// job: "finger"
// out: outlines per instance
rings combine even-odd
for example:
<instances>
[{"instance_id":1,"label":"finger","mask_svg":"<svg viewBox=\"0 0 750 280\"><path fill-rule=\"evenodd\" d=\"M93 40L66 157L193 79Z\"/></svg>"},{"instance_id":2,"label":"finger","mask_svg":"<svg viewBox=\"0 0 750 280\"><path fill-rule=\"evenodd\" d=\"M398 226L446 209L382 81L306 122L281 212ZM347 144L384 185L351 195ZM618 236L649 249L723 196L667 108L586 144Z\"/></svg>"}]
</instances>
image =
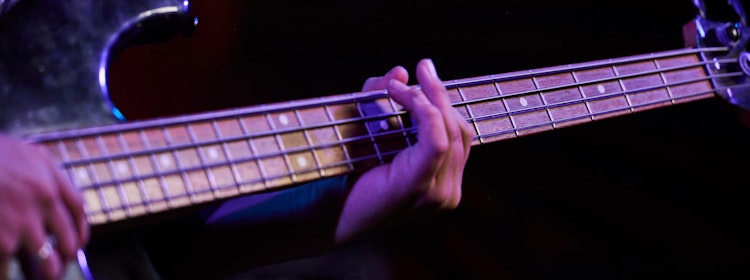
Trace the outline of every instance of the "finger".
<instances>
[{"instance_id":1,"label":"finger","mask_svg":"<svg viewBox=\"0 0 750 280\"><path fill-rule=\"evenodd\" d=\"M76 227L73 222L71 217L66 210L66 206L59 202L57 202L52 208L50 213L47 216L47 228L52 235L58 240L57 250L61 257L65 261L69 260L74 257L79 245Z\"/></svg>"},{"instance_id":2,"label":"finger","mask_svg":"<svg viewBox=\"0 0 750 280\"><path fill-rule=\"evenodd\" d=\"M429 167L433 174L442 164L442 158L448 150L449 140L446 132L442 114L438 108L431 104L422 91L418 90L413 90L411 105L411 111L418 125L418 140L414 147L414 152L416 156L414 164L417 166Z\"/></svg>"},{"instance_id":3,"label":"finger","mask_svg":"<svg viewBox=\"0 0 750 280\"><path fill-rule=\"evenodd\" d=\"M456 110L454 110L454 115L453 117L460 127L464 150L464 161L467 161L469 156L471 145L473 140L476 135L474 128L471 123L470 123Z\"/></svg>"},{"instance_id":4,"label":"finger","mask_svg":"<svg viewBox=\"0 0 750 280\"><path fill-rule=\"evenodd\" d=\"M56 279L60 273L61 263L59 256L56 251L53 244L51 244L45 232L41 226L37 227L31 228L29 234L28 232L26 250L29 256L34 257L34 262L33 267L39 269L44 279Z\"/></svg>"},{"instance_id":5,"label":"finger","mask_svg":"<svg viewBox=\"0 0 750 280\"><path fill-rule=\"evenodd\" d=\"M383 76L379 77L374 77L368 78L363 86L363 91L379 90L387 88L389 81L393 79L400 81L403 83L407 83L409 78L407 70L401 66L397 66L393 68Z\"/></svg>"},{"instance_id":6,"label":"finger","mask_svg":"<svg viewBox=\"0 0 750 280\"><path fill-rule=\"evenodd\" d=\"M399 80L394 79L389 81L387 88L389 96L395 101L402 106L403 106L406 111L414 111L414 96L416 89L407 85Z\"/></svg>"},{"instance_id":7,"label":"finger","mask_svg":"<svg viewBox=\"0 0 750 280\"><path fill-rule=\"evenodd\" d=\"M433 104L440 109L444 117L445 128L449 142L449 147L443 168L437 175L437 185L440 189L438 191L442 192L444 200L441 207L448 208L455 208L460 200L461 196L461 180L468 151L465 127L466 123L457 111L453 108L444 85L438 76L433 63L430 59L422 59L417 66L417 78L422 89Z\"/></svg>"},{"instance_id":8,"label":"finger","mask_svg":"<svg viewBox=\"0 0 750 280\"><path fill-rule=\"evenodd\" d=\"M457 154L463 157L463 141L461 127L454 119L456 111L449 102L447 91L443 83L439 78L432 62L430 59L423 59L418 63L417 70L417 78L420 84L421 89L425 94L431 103L440 110L443 117L441 120L444 122L445 128L451 149L448 152Z\"/></svg>"},{"instance_id":9,"label":"finger","mask_svg":"<svg viewBox=\"0 0 750 280\"><path fill-rule=\"evenodd\" d=\"M431 103L436 104L434 105L446 112L453 109L448 98L447 92L443 83L438 76L433 63L431 59L421 59L417 66L417 79L422 90L427 96Z\"/></svg>"},{"instance_id":10,"label":"finger","mask_svg":"<svg viewBox=\"0 0 750 280\"><path fill-rule=\"evenodd\" d=\"M439 78L432 62L430 59L422 59L417 66L417 78L420 84L421 89L433 105L434 104L441 111L450 143L452 147L460 148L464 147L461 126L455 119L456 110L452 106L448 97L447 90L442 82ZM459 150L460 154L463 158L463 152Z\"/></svg>"}]
</instances>

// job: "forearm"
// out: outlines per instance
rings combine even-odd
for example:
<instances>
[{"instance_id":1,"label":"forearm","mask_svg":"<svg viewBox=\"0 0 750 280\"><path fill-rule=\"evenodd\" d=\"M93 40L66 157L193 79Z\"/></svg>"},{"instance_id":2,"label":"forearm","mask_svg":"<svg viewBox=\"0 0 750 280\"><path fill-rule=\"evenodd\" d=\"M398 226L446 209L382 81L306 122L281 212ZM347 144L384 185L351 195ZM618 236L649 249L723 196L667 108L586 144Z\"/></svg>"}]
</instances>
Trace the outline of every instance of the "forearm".
<instances>
[{"instance_id":1,"label":"forearm","mask_svg":"<svg viewBox=\"0 0 750 280\"><path fill-rule=\"evenodd\" d=\"M335 233L335 244L343 244L366 232L400 222L407 215L413 214L408 211L414 200L407 192L408 188L401 188L383 187L381 172L367 172L360 177L350 176L351 186L339 218ZM382 169L382 172L386 172L387 166L379 166L373 170Z\"/></svg>"}]
</instances>

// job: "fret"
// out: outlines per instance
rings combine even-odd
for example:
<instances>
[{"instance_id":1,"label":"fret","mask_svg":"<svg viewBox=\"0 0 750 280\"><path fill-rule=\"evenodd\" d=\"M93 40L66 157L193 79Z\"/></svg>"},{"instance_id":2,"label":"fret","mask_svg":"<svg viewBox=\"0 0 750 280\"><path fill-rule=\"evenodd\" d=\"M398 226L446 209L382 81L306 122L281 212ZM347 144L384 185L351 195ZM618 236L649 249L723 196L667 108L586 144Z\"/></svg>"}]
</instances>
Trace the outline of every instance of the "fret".
<instances>
[{"instance_id":1,"label":"fret","mask_svg":"<svg viewBox=\"0 0 750 280\"><path fill-rule=\"evenodd\" d=\"M339 158L343 155L346 163L346 167L342 166L342 168L348 168L342 171L342 172L354 170L354 169L348 148L343 142L343 138L338 126L334 125L332 128L335 136L335 140L338 145L338 150L335 146L327 149L321 149L321 153L328 156L323 157L322 164L325 165L331 161L334 161ZM324 108L329 121L333 121L336 120L333 113L330 108L327 104Z\"/></svg>"},{"instance_id":2,"label":"fret","mask_svg":"<svg viewBox=\"0 0 750 280\"><path fill-rule=\"evenodd\" d=\"M200 122L194 122L187 124L187 130L189 139L193 143L197 143L205 141L209 141L219 139L216 134L214 129L210 123L210 121L204 121Z\"/></svg>"},{"instance_id":3,"label":"fret","mask_svg":"<svg viewBox=\"0 0 750 280\"><path fill-rule=\"evenodd\" d=\"M539 98L540 98L542 102L543 108L547 114L548 119L553 121L552 122L551 124L552 128L556 128L556 124L557 125L554 121L554 119L550 110L549 104L545 98L544 93L539 85L538 81L538 77L533 76L532 75L531 80L536 90L539 94Z\"/></svg>"},{"instance_id":4,"label":"fret","mask_svg":"<svg viewBox=\"0 0 750 280\"><path fill-rule=\"evenodd\" d=\"M481 143L496 141L511 137L515 137L515 134L496 134L501 131L506 131L513 128L510 118L507 114L507 108L501 99L494 99L500 96L500 90L495 82L484 86L475 86L459 87L458 91L464 100L469 101L491 98L490 101L474 103L467 105L467 115L472 119L477 132L478 140Z\"/></svg>"},{"instance_id":5,"label":"fret","mask_svg":"<svg viewBox=\"0 0 750 280\"><path fill-rule=\"evenodd\" d=\"M103 203L99 194L99 191L94 189L82 189L82 195L85 201L86 201L84 210L87 214L87 220L92 224L102 224L108 221L108 218L105 211L107 209Z\"/></svg>"},{"instance_id":6,"label":"fret","mask_svg":"<svg viewBox=\"0 0 750 280\"><path fill-rule=\"evenodd\" d=\"M583 99L583 103L585 106L588 113L589 119L591 121L595 120L590 104L590 100L588 100L585 96L583 87L580 80L577 75L575 71L571 71L570 73L573 79L573 82L577 85L576 88L580 97Z\"/></svg>"},{"instance_id":7,"label":"fret","mask_svg":"<svg viewBox=\"0 0 750 280\"><path fill-rule=\"evenodd\" d=\"M237 169L240 175L243 179L244 185L239 189L248 191L248 192L257 190L258 191L270 188L271 184L262 162L256 157L254 161L244 162L237 165ZM240 125L245 135L251 135L249 134L263 128L256 125L259 123L262 125L267 123L265 121L261 122L257 121L258 117L241 117L240 121ZM259 153L254 140L248 139L245 143L253 155L258 155ZM253 184L255 178L260 178L263 184ZM253 123L257 124L254 126L247 125ZM252 180L245 180L246 177ZM266 130L271 129L268 126ZM255 123L251 121L256 120Z\"/></svg>"},{"instance_id":8,"label":"fret","mask_svg":"<svg viewBox=\"0 0 750 280\"><path fill-rule=\"evenodd\" d=\"M88 223L100 223L106 221L106 216L102 214L103 208L101 201L95 190L82 188L82 186L90 184L90 182L86 182L89 184L82 184L78 174L80 173L84 174L86 179L88 179L88 171L85 169L77 169L81 167L75 167L71 166L66 169L66 172L73 183L79 188L84 199L84 213L85 211ZM57 154L59 155L59 159L64 162L72 160L69 153L71 151L70 146L70 140L60 140L55 141ZM75 150L76 155L78 155L76 148ZM98 212L97 215L93 213Z\"/></svg>"},{"instance_id":9,"label":"fret","mask_svg":"<svg viewBox=\"0 0 750 280\"><path fill-rule=\"evenodd\" d=\"M282 154L283 148L282 143L277 135L272 135L270 136L266 136L254 138L252 140L259 152L256 156L261 157L260 161L265 174L267 175L272 187L291 184L295 182L295 178L291 176L290 165L286 156ZM265 114L269 126L274 129L270 114ZM269 154L273 156L265 156Z\"/></svg>"},{"instance_id":10,"label":"fret","mask_svg":"<svg viewBox=\"0 0 750 280\"><path fill-rule=\"evenodd\" d=\"M627 106L630 112L634 112L634 108L633 107L631 99L630 101L630 96L625 93L628 89L625 85L622 78L619 78L620 74L615 66L616 65L612 65L610 66L614 73L617 78L618 83L620 88L622 89L624 97L627 102Z\"/></svg>"},{"instance_id":11,"label":"fret","mask_svg":"<svg viewBox=\"0 0 750 280\"><path fill-rule=\"evenodd\" d=\"M380 165L381 164L385 163L385 159L383 157L379 147L378 143L373 135L374 133L371 128L368 124L364 122L365 130L370 139L370 141L373 147L374 155L376 155ZM364 111L362 106L368 106L363 104L363 103L359 101L356 102L358 112L360 117L368 116L368 112ZM381 114L377 110L374 114ZM360 120L356 122L361 122Z\"/></svg>"},{"instance_id":12,"label":"fret","mask_svg":"<svg viewBox=\"0 0 750 280\"><path fill-rule=\"evenodd\" d=\"M96 143L96 136L85 137L79 138L78 143L78 148L81 149L81 153L82 157L86 158L102 156L104 154L100 151L98 143Z\"/></svg>"},{"instance_id":13,"label":"fret","mask_svg":"<svg viewBox=\"0 0 750 280\"><path fill-rule=\"evenodd\" d=\"M168 197L169 197L166 193L164 186L163 178L147 178L142 180L143 188L145 191L148 203L147 204L149 212L154 213L164 211L170 208Z\"/></svg>"},{"instance_id":14,"label":"fret","mask_svg":"<svg viewBox=\"0 0 750 280\"><path fill-rule=\"evenodd\" d=\"M163 177L157 177L157 179L150 178L145 180L145 187L151 201L151 210L162 211L171 206L170 195L165 181ZM151 153L141 156L136 156L134 159L139 170L142 168L147 168L148 174L158 174L159 164L155 155ZM143 129L138 130L138 135L143 145L142 150L147 150L151 148L149 145L150 143Z\"/></svg>"},{"instance_id":15,"label":"fret","mask_svg":"<svg viewBox=\"0 0 750 280\"><path fill-rule=\"evenodd\" d=\"M145 188L145 184L141 181L137 181L136 183L126 183L122 186L127 190L131 197L135 198L137 194L137 196L142 204L134 207L132 205L130 208L134 215L146 213L150 208L150 199ZM116 137L118 145L124 153L128 153L129 149L124 136L122 133L117 133ZM138 175L138 171L137 166L133 157L128 157L126 161L129 168L128 172L134 177Z\"/></svg>"},{"instance_id":16,"label":"fret","mask_svg":"<svg viewBox=\"0 0 750 280\"><path fill-rule=\"evenodd\" d=\"M169 175L160 176L158 181L165 186L164 196L170 208L174 208L189 205L191 205L191 202L189 198L189 194L184 184L184 180L181 174L171 174Z\"/></svg>"},{"instance_id":17,"label":"fret","mask_svg":"<svg viewBox=\"0 0 750 280\"><path fill-rule=\"evenodd\" d=\"M123 147L130 151L140 151L144 150L146 146L145 146L143 141L140 135L140 130L133 130L129 131L121 132L121 136L125 144Z\"/></svg>"},{"instance_id":18,"label":"fret","mask_svg":"<svg viewBox=\"0 0 750 280\"><path fill-rule=\"evenodd\" d=\"M213 124L215 132L219 137L219 139L224 139L232 137L243 136L244 134L241 125L241 119L237 118L225 118L223 119L214 120Z\"/></svg>"},{"instance_id":19,"label":"fret","mask_svg":"<svg viewBox=\"0 0 750 280\"><path fill-rule=\"evenodd\" d=\"M179 125L174 125L168 126L164 128L165 137L171 146L183 145L193 143L187 130L187 126L183 124Z\"/></svg>"},{"instance_id":20,"label":"fret","mask_svg":"<svg viewBox=\"0 0 750 280\"><path fill-rule=\"evenodd\" d=\"M311 108L304 111L299 110L295 110L296 119L302 125L300 126L314 125L320 122L324 122L327 120L319 118L322 116L323 117L326 115L315 113L322 111L318 108ZM316 177L308 178L311 180L321 178L326 175L325 170L321 167L320 160L316 151L312 147L314 143L308 129L303 129L303 133L307 148L309 146L309 151L315 165L317 172ZM297 164L302 168L308 168L309 159L303 159L297 158ZM308 118L310 119L307 121L303 121Z\"/></svg>"},{"instance_id":21,"label":"fret","mask_svg":"<svg viewBox=\"0 0 750 280\"><path fill-rule=\"evenodd\" d=\"M247 135L251 135L262 132L267 132L273 130L266 119L265 114L260 114L257 115L242 116L240 124L244 134Z\"/></svg>"},{"instance_id":22,"label":"fret","mask_svg":"<svg viewBox=\"0 0 750 280\"><path fill-rule=\"evenodd\" d=\"M497 86L497 83L491 83L494 88L494 93L488 95L484 94L477 95L465 93L465 89L470 87L458 87L459 91L466 101L471 101L486 98L493 98L488 101L479 102L466 106L471 112L472 119L480 143L485 143L515 137L515 133L507 133L507 131L515 131L509 115L507 108L502 99L494 99L500 96L500 90ZM486 93L488 91L481 91Z\"/></svg>"},{"instance_id":23,"label":"fret","mask_svg":"<svg viewBox=\"0 0 750 280\"><path fill-rule=\"evenodd\" d=\"M156 128L149 128L141 130L142 139L145 144L144 146L153 149L157 149L167 147L169 144L164 134L164 130L160 127Z\"/></svg>"},{"instance_id":24,"label":"fret","mask_svg":"<svg viewBox=\"0 0 750 280\"><path fill-rule=\"evenodd\" d=\"M630 105L624 93L614 68L612 67L592 68L594 69L579 70L574 72L579 82L585 84L581 86L583 96L587 99L590 111L594 120L621 115L630 112Z\"/></svg>"},{"instance_id":25,"label":"fret","mask_svg":"<svg viewBox=\"0 0 750 280\"><path fill-rule=\"evenodd\" d=\"M156 174L156 170L153 164L154 160L153 161L150 155L142 155L131 157L134 166L134 172L140 176L148 176Z\"/></svg>"},{"instance_id":26,"label":"fret","mask_svg":"<svg viewBox=\"0 0 750 280\"><path fill-rule=\"evenodd\" d=\"M416 137L413 133L409 133L408 130L409 127L412 127L412 123L410 120L408 124L403 120L403 115L399 114L395 118L396 129L402 130L402 135L406 141L407 147L411 147L416 141ZM391 98L386 98L389 106L392 112L399 112L405 109L402 106L398 104ZM457 92L457 89L448 89L450 97L450 91ZM461 107L466 109L466 106Z\"/></svg>"},{"instance_id":27,"label":"fret","mask_svg":"<svg viewBox=\"0 0 750 280\"><path fill-rule=\"evenodd\" d=\"M63 147L59 150L66 155L66 161L80 160L82 157L76 144L75 140L69 139L67 140L61 140L62 146Z\"/></svg>"},{"instance_id":28,"label":"fret","mask_svg":"<svg viewBox=\"0 0 750 280\"><path fill-rule=\"evenodd\" d=\"M237 162L238 159L249 158L253 156L252 152L248 144L248 140L235 140L233 141L229 141L224 144L227 150L226 153L227 156L230 160L230 162Z\"/></svg>"},{"instance_id":29,"label":"fret","mask_svg":"<svg viewBox=\"0 0 750 280\"><path fill-rule=\"evenodd\" d=\"M304 131L300 130L299 131L287 132L288 133L277 134L279 141L279 145L282 149L286 149L309 146L307 139L306 139Z\"/></svg>"},{"instance_id":30,"label":"fret","mask_svg":"<svg viewBox=\"0 0 750 280\"><path fill-rule=\"evenodd\" d=\"M665 85L665 86L670 103L674 104L675 102L673 94L670 86L666 86L668 83L664 73L664 71L660 71L659 74L659 78L661 79L661 83ZM661 69L660 65L657 59L653 59L652 61L656 69Z\"/></svg>"},{"instance_id":31,"label":"fret","mask_svg":"<svg viewBox=\"0 0 750 280\"><path fill-rule=\"evenodd\" d=\"M257 183L261 177L257 169L257 164L255 163L255 159L252 159L253 156L247 140L234 140L236 141L225 142L223 145L228 161L228 167L231 172L231 178L233 179L232 186L235 188L227 188L222 195L230 195L236 192L242 193L248 191L247 189L251 184L249 183ZM230 183L227 181L223 181L222 178L227 175L225 170L217 170L213 171L220 174L216 177L219 179L218 185ZM240 119L234 119L236 123L241 130ZM220 136L225 137L222 133Z\"/></svg>"},{"instance_id":32,"label":"fret","mask_svg":"<svg viewBox=\"0 0 750 280\"><path fill-rule=\"evenodd\" d=\"M214 183L215 183L214 177L210 169L204 169L200 170L190 171L187 174L188 181L192 192L190 193L191 201L196 203L200 202L213 200ZM211 140L216 139L212 128L204 122L205 123L190 123L186 124L188 135L192 143L198 143L202 140ZM197 150L198 158L201 167L207 166L206 151L203 146L198 145L195 149ZM209 156L218 157L218 152L215 147L209 150L212 151Z\"/></svg>"},{"instance_id":33,"label":"fret","mask_svg":"<svg viewBox=\"0 0 750 280\"><path fill-rule=\"evenodd\" d=\"M544 110L534 109L544 107L540 94L535 92L536 86L531 79L522 79L518 80L508 81L496 83L502 96L511 95L502 99L508 110L512 124L515 129L518 136L529 134L552 129L549 116L545 108ZM526 94L518 96L512 96L514 93L530 91L535 93Z\"/></svg>"},{"instance_id":34,"label":"fret","mask_svg":"<svg viewBox=\"0 0 750 280\"><path fill-rule=\"evenodd\" d=\"M226 154L231 163L231 168L236 184L236 190L240 193L246 193L264 189L264 184L265 180L258 167L257 159L239 161L242 159L249 159L253 157L253 153L250 140L237 140L224 143L226 150ZM222 137L226 135L231 137L232 136L249 135L244 125L241 117L226 119L224 123L217 124ZM235 135L234 129L235 125L240 131Z\"/></svg>"},{"instance_id":35,"label":"fret","mask_svg":"<svg viewBox=\"0 0 750 280\"><path fill-rule=\"evenodd\" d=\"M221 146L221 150L224 154L225 162L222 166L214 167L211 172L215 175L216 185L218 186L215 192L215 197L233 196L239 194L238 184L239 180L238 173L234 165L231 160L231 155L226 142L222 140ZM223 127L230 134L236 134L235 136L241 134L239 123L227 122L227 120L223 120L220 122L214 119L211 123L218 139L226 139L221 129ZM232 126L232 124L236 124L236 127Z\"/></svg>"},{"instance_id":36,"label":"fret","mask_svg":"<svg viewBox=\"0 0 750 280\"><path fill-rule=\"evenodd\" d=\"M657 72L653 74L641 75L633 77L620 79L624 90L627 91L638 91L638 92L626 94L630 103L633 112L646 110L658 107L664 106L664 103L650 104L658 101L671 102L666 90L662 88L642 91L638 90L657 85L663 85L662 80ZM636 73L641 73L646 71L655 70L654 64L649 60L614 66L618 75L628 75ZM646 106L641 106L645 104L649 104Z\"/></svg>"},{"instance_id":37,"label":"fret","mask_svg":"<svg viewBox=\"0 0 750 280\"><path fill-rule=\"evenodd\" d=\"M99 187L102 197L103 195L107 204L105 213L107 214L109 221L114 221L123 219L126 217L126 213L123 209L124 205L128 205L122 200L120 192L116 186L112 185L107 185L105 186Z\"/></svg>"},{"instance_id":38,"label":"fret","mask_svg":"<svg viewBox=\"0 0 750 280\"><path fill-rule=\"evenodd\" d=\"M359 110L355 103L344 103L340 104L333 104L328 106L334 121L351 120L356 120L335 125L335 129L341 142L347 142L344 145L351 164L351 169L359 169L377 165L381 162L378 157L369 158L367 156L376 155L376 151L373 143L368 134L366 124L362 121L356 121L360 116ZM365 160L357 160L359 159L367 159Z\"/></svg>"},{"instance_id":39,"label":"fret","mask_svg":"<svg viewBox=\"0 0 750 280\"><path fill-rule=\"evenodd\" d=\"M110 217L113 220L123 219L129 215L129 212L126 212L126 206L130 205L127 195L122 188L120 183L117 183L109 189L105 189L104 191L110 201L117 201L117 203L112 203L112 207L116 209L111 212ZM99 149L103 155L108 155L110 154L101 136L97 135L93 137ZM106 166L108 172L111 176L110 180L119 180L113 161L109 160L104 163Z\"/></svg>"},{"instance_id":40,"label":"fret","mask_svg":"<svg viewBox=\"0 0 750 280\"><path fill-rule=\"evenodd\" d=\"M209 171L204 169L195 170L187 171L186 174L191 186L192 192L188 195L192 196L191 201L195 203L199 203L205 201L209 201L213 199L213 191L212 185L209 180Z\"/></svg>"},{"instance_id":41,"label":"fret","mask_svg":"<svg viewBox=\"0 0 750 280\"><path fill-rule=\"evenodd\" d=\"M464 119L469 121L477 136L479 136L472 140L472 145L477 145L483 143L483 139L480 134L477 124L475 115L471 109L469 105L454 105L454 107ZM447 90L449 98L451 104L463 103L464 102L469 101L464 94L460 87L454 88L448 88ZM494 87L494 83L491 85ZM399 115L399 120L401 119Z\"/></svg>"},{"instance_id":42,"label":"fret","mask_svg":"<svg viewBox=\"0 0 750 280\"><path fill-rule=\"evenodd\" d=\"M674 103L687 102L705 98L713 95L711 84L708 80L702 80L668 87ZM662 76L664 83L669 84L684 82L706 77L706 72L702 66L695 66L686 68L663 72ZM657 68L667 68L699 62L697 55L685 55L674 57L664 58L656 60ZM706 94L697 94L704 92Z\"/></svg>"},{"instance_id":43,"label":"fret","mask_svg":"<svg viewBox=\"0 0 750 280\"><path fill-rule=\"evenodd\" d=\"M111 172L111 170L107 165L105 162L97 162L93 163L90 163L89 165L91 169L94 174L93 178L95 178L95 183L99 183L103 182L112 181L113 179Z\"/></svg>"},{"instance_id":44,"label":"fret","mask_svg":"<svg viewBox=\"0 0 750 280\"><path fill-rule=\"evenodd\" d=\"M121 191L126 194L129 202L127 205L127 210L128 216L132 217L147 214L147 199L143 195L143 188L140 184L140 182L134 182L124 182L120 184Z\"/></svg>"},{"instance_id":45,"label":"fret","mask_svg":"<svg viewBox=\"0 0 750 280\"><path fill-rule=\"evenodd\" d=\"M396 117L390 117L380 122L383 127L387 127L383 124L388 124L389 129L377 131L374 135L373 139L376 141L381 158L386 162L390 162L395 155L394 151L400 151L408 147L409 144L403 136L403 132L398 131L397 133L393 133L391 128L394 127L397 121Z\"/></svg>"},{"instance_id":46,"label":"fret","mask_svg":"<svg viewBox=\"0 0 750 280\"><path fill-rule=\"evenodd\" d=\"M184 149L180 149L175 151L175 158L179 158L178 163L179 161L181 169L190 169L198 167L201 167L202 163L199 156L198 150L195 148L186 148Z\"/></svg>"},{"instance_id":47,"label":"fret","mask_svg":"<svg viewBox=\"0 0 750 280\"><path fill-rule=\"evenodd\" d=\"M486 102L489 104L493 104L496 113L493 113L487 109L494 109L492 108L484 108L480 112L475 111L477 107L472 110L473 120L478 131L477 135L482 143L492 142L515 137L517 136L516 129L508 113L508 107L503 99ZM501 92L497 83L493 83L499 97Z\"/></svg>"},{"instance_id":48,"label":"fret","mask_svg":"<svg viewBox=\"0 0 750 280\"><path fill-rule=\"evenodd\" d=\"M99 205L101 209L105 215L106 219L110 218L109 214L111 207L110 203L101 188L96 189L86 189L86 192L90 190L89 197L93 197L94 196L98 198ZM83 164L82 168L78 170L76 174L79 176L79 179L88 181L92 184L100 184L101 181L97 179L97 174L91 164ZM80 138L75 138L74 141L79 153L83 159L88 157L87 150L83 145L84 145Z\"/></svg>"},{"instance_id":49,"label":"fret","mask_svg":"<svg viewBox=\"0 0 750 280\"><path fill-rule=\"evenodd\" d=\"M262 169L258 166L259 162L254 160L250 161L245 161L237 163L235 165L239 177L238 182L240 182L239 190L243 193L247 193L258 192L266 189L270 184L268 179L266 175L261 172Z\"/></svg>"},{"instance_id":50,"label":"fret","mask_svg":"<svg viewBox=\"0 0 750 280\"><path fill-rule=\"evenodd\" d=\"M580 92L572 72L566 72L558 74L545 76L534 79L535 83L540 89L556 87L554 90L546 91L541 93L542 100L545 105L550 119L554 128L569 126L578 124L589 121L590 112L583 97ZM560 89L560 85L571 85Z\"/></svg>"},{"instance_id":51,"label":"fret","mask_svg":"<svg viewBox=\"0 0 750 280\"><path fill-rule=\"evenodd\" d=\"M176 180L172 177L165 178L164 180L168 185L168 190L172 197L171 202L173 206L187 205L191 203L192 196L190 194L194 192L190 181L185 172L179 172L179 180ZM185 162L194 163L190 167L198 166L199 162L197 152L193 149L185 149L186 156L187 160L183 159L179 151L171 148L169 152L162 153L159 157L163 159L172 160L173 164L170 165L174 167L167 170L170 171L180 171L186 169ZM174 127L164 127L162 130L165 141L171 145L178 143L183 144L184 141L189 141L190 137L186 126L181 129ZM189 156L189 152L193 153L194 157Z\"/></svg>"},{"instance_id":52,"label":"fret","mask_svg":"<svg viewBox=\"0 0 750 280\"><path fill-rule=\"evenodd\" d=\"M295 148L308 146L303 134L302 131L293 131L281 134L276 134L274 138L280 150L281 155L288 171L292 183L297 183L303 180L301 177L306 177L310 174L301 174L295 171L299 169L299 165L307 165L308 161L306 155L300 153L292 156L288 151ZM293 122L289 116L294 114L292 113L278 114L276 120L282 124L286 128L292 128L300 126L295 117ZM274 123L270 124L276 129L278 128ZM278 174L277 176L282 176L282 174ZM295 163L299 163L296 166Z\"/></svg>"},{"instance_id":53,"label":"fret","mask_svg":"<svg viewBox=\"0 0 750 280\"><path fill-rule=\"evenodd\" d=\"M404 149L409 146L408 137L402 137L406 132L399 127L399 122L398 117L394 115L395 112L392 108L388 98L379 98L363 104L368 104L360 109L367 114L366 117L374 117L374 119L369 121L367 125L370 133L376 143L379 152L384 162L390 162L395 155L394 151L399 151Z\"/></svg>"},{"instance_id":54,"label":"fret","mask_svg":"<svg viewBox=\"0 0 750 280\"><path fill-rule=\"evenodd\" d=\"M99 145L101 150L105 151L104 154L119 154L124 152L124 151L116 135L111 133L109 134L105 134L98 136Z\"/></svg>"}]
</instances>

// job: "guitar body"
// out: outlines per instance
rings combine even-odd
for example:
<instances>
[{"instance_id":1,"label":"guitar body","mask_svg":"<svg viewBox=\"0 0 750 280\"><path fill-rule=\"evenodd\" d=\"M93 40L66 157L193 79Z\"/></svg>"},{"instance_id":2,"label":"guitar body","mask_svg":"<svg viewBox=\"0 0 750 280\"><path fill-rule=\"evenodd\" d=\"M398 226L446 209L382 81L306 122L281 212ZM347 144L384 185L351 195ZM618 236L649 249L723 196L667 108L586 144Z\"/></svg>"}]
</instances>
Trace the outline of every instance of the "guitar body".
<instances>
[{"instance_id":1,"label":"guitar body","mask_svg":"<svg viewBox=\"0 0 750 280\"><path fill-rule=\"evenodd\" d=\"M189 32L194 22L188 11L188 1L176 0L30 0L26 1L0 1L0 131L20 137L38 133L119 123L124 119L109 98L107 84L108 68L113 57L126 46L165 39L177 34ZM70 263L65 279L91 278L85 262L86 258L81 254L78 263ZM14 261L10 264L9 279L23 279L19 264ZM137 262L137 254L126 244L120 253L125 252L128 263Z\"/></svg>"},{"instance_id":2,"label":"guitar body","mask_svg":"<svg viewBox=\"0 0 750 280\"><path fill-rule=\"evenodd\" d=\"M165 0L131 0L109 1L77 0L30 0L18 2L0 17L0 110L0 130L18 136L42 132L96 126L115 123L122 120L122 116L108 98L107 79L109 64L116 53L128 45L188 31L193 21L187 13L187 1Z\"/></svg>"}]
</instances>

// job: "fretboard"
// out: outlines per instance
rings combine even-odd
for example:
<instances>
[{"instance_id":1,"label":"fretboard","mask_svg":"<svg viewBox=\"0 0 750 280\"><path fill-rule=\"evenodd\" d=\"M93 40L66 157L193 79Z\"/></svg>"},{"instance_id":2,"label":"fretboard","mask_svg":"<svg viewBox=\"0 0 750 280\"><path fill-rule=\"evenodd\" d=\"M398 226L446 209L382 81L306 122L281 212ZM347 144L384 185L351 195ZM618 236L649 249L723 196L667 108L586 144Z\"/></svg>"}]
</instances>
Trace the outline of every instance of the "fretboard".
<instances>
[{"instance_id":1,"label":"fretboard","mask_svg":"<svg viewBox=\"0 0 750 280\"><path fill-rule=\"evenodd\" d=\"M241 195L271 191L301 183L363 170L389 161L400 151L416 143L415 131L406 112L382 90L338 95L200 114L34 135L29 140L49 148L61 161L73 181L85 197L85 209L91 225L99 225ZM473 145L483 144L607 118L715 96L715 91L702 58L703 52L726 52L726 48L680 50L450 81L445 82L452 104L472 126L476 134ZM712 64L736 63L732 61L711 61Z\"/></svg>"}]
</instances>

